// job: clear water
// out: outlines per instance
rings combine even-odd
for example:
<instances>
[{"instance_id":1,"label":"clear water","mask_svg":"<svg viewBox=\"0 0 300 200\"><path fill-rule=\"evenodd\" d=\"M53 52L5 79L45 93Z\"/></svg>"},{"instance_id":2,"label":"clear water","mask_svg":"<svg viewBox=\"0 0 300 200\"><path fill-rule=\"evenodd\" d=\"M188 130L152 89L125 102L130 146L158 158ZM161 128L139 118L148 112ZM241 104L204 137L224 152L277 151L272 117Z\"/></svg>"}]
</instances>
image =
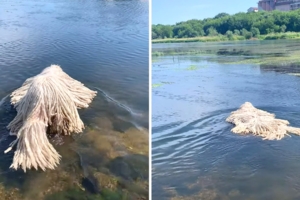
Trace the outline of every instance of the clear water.
<instances>
[{"instance_id":1,"label":"clear water","mask_svg":"<svg viewBox=\"0 0 300 200\"><path fill-rule=\"evenodd\" d=\"M288 72L299 73L300 68L296 66L263 66L252 64L225 64L221 61L229 59L229 56L217 55L181 55L154 57L152 66L153 80L152 102L153 108L152 124L153 128L152 137L152 184L153 199L272 199L300 199L300 155L299 151L300 137L296 136L287 137L279 141L264 141L258 137L236 135L230 131L233 126L224 121L232 111L238 109L241 104L248 101L258 108L274 113L279 118L289 120L292 126L300 127L300 77L288 75ZM153 51L175 52L179 48L182 52L192 49L199 51L210 47L216 52L227 47L248 50L254 54L264 49L266 53L279 53L283 51L292 52L300 46L298 40L287 41L269 41L265 42L255 41L244 43L231 43L153 44ZM238 60L242 56L230 57Z\"/></svg>"},{"instance_id":2,"label":"clear water","mask_svg":"<svg viewBox=\"0 0 300 200\"><path fill-rule=\"evenodd\" d=\"M148 26L148 1L136 0L115 1L103 0L84 1L80 0L70 1L52 0L6 1L1 1L0 13L0 97L2 101L0 109L0 179L2 183L0 191L6 199L16 199L15 194L24 195L20 198L38 199L53 198L48 196L57 193L56 199L85 199L89 195L95 195L89 198L95 199L100 198L99 193L111 191L110 195L129 193L128 198L135 199L132 195L146 197L148 192L146 185L148 181L148 150L143 149L140 145L148 146ZM3 151L14 138L8 137L8 132L5 127L15 117L15 111L9 107L9 99L5 97L18 87L28 78L37 74L43 69L52 64L58 64L72 77L83 83L91 89L97 90L98 94L88 109L80 110L81 117L87 127L83 134L76 136L63 138L63 144L55 146L63 157L61 164L56 170L43 172L30 171L25 174L19 171L15 172L8 169L12 159L13 153L3 155ZM67 190L76 192L62 193Z\"/></svg>"}]
</instances>

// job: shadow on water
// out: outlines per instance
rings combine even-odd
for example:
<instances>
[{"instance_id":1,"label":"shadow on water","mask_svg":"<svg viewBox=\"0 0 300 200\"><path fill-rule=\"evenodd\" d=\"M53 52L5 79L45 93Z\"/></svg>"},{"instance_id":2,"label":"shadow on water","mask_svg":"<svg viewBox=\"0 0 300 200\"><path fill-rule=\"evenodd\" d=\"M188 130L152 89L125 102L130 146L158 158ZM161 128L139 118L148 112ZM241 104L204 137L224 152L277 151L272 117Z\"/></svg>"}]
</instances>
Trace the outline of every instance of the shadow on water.
<instances>
[{"instance_id":1,"label":"shadow on water","mask_svg":"<svg viewBox=\"0 0 300 200\"><path fill-rule=\"evenodd\" d=\"M292 135L279 141L264 141L260 138L249 135L245 136L234 134L230 130L234 127L225 121L231 112L237 109L243 103L248 101L259 108L275 114L278 118L288 120L292 126L299 127L300 93L299 65L297 61L296 55L299 50L296 46L286 47L292 43L299 43L299 41L277 42L258 43L254 48L251 42L247 43L203 44L161 44L152 46L157 52L164 48L171 52L178 48L196 50L207 47L213 49L222 49L223 55L209 55L203 54L195 55L187 54L183 55L161 56L153 65L153 83L172 82L172 84L162 84L158 87L153 88L152 145L152 191L153 199L196 199L209 199L213 200L222 199L256 199L300 199L300 176L298 172L300 156L298 149L300 137ZM255 48L260 54L264 49L266 54L255 57L253 53L247 57L239 55L251 51L255 53ZM191 66L200 66L195 70L184 70ZM237 53L232 53L232 49L243 49ZM275 64L269 64L269 60L274 60ZM287 52L294 56L282 55ZM268 62L262 62L264 57Z\"/></svg>"}]
</instances>

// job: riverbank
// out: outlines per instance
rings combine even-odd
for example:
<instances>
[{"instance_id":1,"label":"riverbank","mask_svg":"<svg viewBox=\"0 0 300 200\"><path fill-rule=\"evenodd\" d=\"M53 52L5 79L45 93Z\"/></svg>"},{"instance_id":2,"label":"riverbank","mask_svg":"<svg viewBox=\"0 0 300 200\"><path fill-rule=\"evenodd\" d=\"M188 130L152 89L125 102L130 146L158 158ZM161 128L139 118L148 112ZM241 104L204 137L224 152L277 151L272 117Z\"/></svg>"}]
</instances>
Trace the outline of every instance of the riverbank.
<instances>
[{"instance_id":1,"label":"riverbank","mask_svg":"<svg viewBox=\"0 0 300 200\"><path fill-rule=\"evenodd\" d=\"M271 65L276 66L282 66L291 65L300 66L300 60L299 55L300 51L295 51L288 55L282 55L278 56L277 54L266 56L263 55L250 57L242 55L230 55L231 51L230 53L229 51L227 55L222 55L221 57L216 54L213 53L209 55L206 52L204 53L200 51L192 51L188 52L153 52L152 55L152 62L154 63L158 61L159 61L159 57L164 56L170 55L174 56L187 55L202 55L202 56L206 55L204 59L214 62L214 61L217 62L225 64L257 64L267 66ZM228 57L229 55L231 58L230 60ZM201 59L201 57L198 58Z\"/></svg>"},{"instance_id":2,"label":"riverbank","mask_svg":"<svg viewBox=\"0 0 300 200\"><path fill-rule=\"evenodd\" d=\"M284 33L274 33L263 35L261 35L257 37L253 37L249 39L247 39L243 36L237 35L233 35L229 37L225 35L211 36L207 36L188 38L174 38L156 39L152 40L152 43L178 43L197 42L213 42L230 41L234 41L253 40L269 40L288 39L300 39L300 32L288 32Z\"/></svg>"},{"instance_id":3,"label":"riverbank","mask_svg":"<svg viewBox=\"0 0 300 200\"><path fill-rule=\"evenodd\" d=\"M260 41L260 40L249 42L238 41L234 42L230 41L228 42L204 43L182 43L172 44L168 43L162 44L157 44L153 45L152 54L152 62L156 63L160 61L163 56L173 56L173 62L179 62L177 56L192 56L196 60L203 60L226 64L254 64L264 66L276 66L281 68L288 66L293 67L300 66L300 49L297 44L300 43L300 40L292 39L285 40L268 40Z\"/></svg>"}]
</instances>

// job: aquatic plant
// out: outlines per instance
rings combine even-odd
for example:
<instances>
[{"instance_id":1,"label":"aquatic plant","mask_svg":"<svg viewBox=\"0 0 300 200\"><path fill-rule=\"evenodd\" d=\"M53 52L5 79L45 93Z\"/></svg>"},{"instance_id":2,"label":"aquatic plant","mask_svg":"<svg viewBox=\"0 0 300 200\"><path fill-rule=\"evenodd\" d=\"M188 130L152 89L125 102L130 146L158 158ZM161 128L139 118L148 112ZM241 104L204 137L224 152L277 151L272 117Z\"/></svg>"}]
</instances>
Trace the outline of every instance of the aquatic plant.
<instances>
[{"instance_id":1,"label":"aquatic plant","mask_svg":"<svg viewBox=\"0 0 300 200\"><path fill-rule=\"evenodd\" d=\"M16 144L17 146L10 168L16 169L21 168L25 171L32 168L46 170L46 168L53 169L57 166L61 157L48 140L47 133L69 135L72 133L81 133L85 126L79 116L77 109L83 108L87 108L95 96L97 92L91 90L87 88L80 82L75 80L69 76L57 65L52 65L46 68L39 74L26 80L22 86L14 91L11 95L11 104L17 109L17 115L10 123L7 127L10 131L10 135L17 136L16 140L11 143L9 148L4 152L6 153L12 149Z\"/></svg>"},{"instance_id":2,"label":"aquatic plant","mask_svg":"<svg viewBox=\"0 0 300 200\"><path fill-rule=\"evenodd\" d=\"M163 56L163 52L161 52L155 51L157 52L152 52L152 56Z\"/></svg>"},{"instance_id":3,"label":"aquatic plant","mask_svg":"<svg viewBox=\"0 0 300 200\"><path fill-rule=\"evenodd\" d=\"M76 142L71 148L80 155L81 162L83 162L82 169L88 179L92 180L92 183L102 196L104 190L109 190L115 193L119 193L123 195L129 194L127 199L146 199L148 195L148 190L149 144L149 138L148 134L134 127L129 128L122 133L114 129L113 125L107 117L101 117L95 120L95 123L102 128L98 128L91 129L88 126L85 130L85 137L81 137L75 134ZM106 199L111 199L108 196Z\"/></svg>"},{"instance_id":4,"label":"aquatic plant","mask_svg":"<svg viewBox=\"0 0 300 200\"><path fill-rule=\"evenodd\" d=\"M152 59L152 63L156 63L160 61L161 60L157 59L153 54ZM164 54L160 55L158 54L155 56L162 56Z\"/></svg>"},{"instance_id":5,"label":"aquatic plant","mask_svg":"<svg viewBox=\"0 0 300 200\"><path fill-rule=\"evenodd\" d=\"M288 120L276 119L274 114L255 108L250 102L246 102L236 111L232 112L226 121L235 125L235 126L231 131L238 134L251 134L263 137L263 139L272 140L280 140L285 136L290 134L287 133L292 133L300 136L300 128L290 127Z\"/></svg>"},{"instance_id":6,"label":"aquatic plant","mask_svg":"<svg viewBox=\"0 0 300 200\"><path fill-rule=\"evenodd\" d=\"M288 75L296 76L300 76L300 73L288 73Z\"/></svg>"},{"instance_id":7,"label":"aquatic plant","mask_svg":"<svg viewBox=\"0 0 300 200\"><path fill-rule=\"evenodd\" d=\"M152 88L156 88L162 86L164 84L160 83L156 83L158 84L152 84Z\"/></svg>"},{"instance_id":8,"label":"aquatic plant","mask_svg":"<svg viewBox=\"0 0 300 200\"><path fill-rule=\"evenodd\" d=\"M185 70L191 70L189 71L197 70L199 68L195 65L191 65Z\"/></svg>"},{"instance_id":9,"label":"aquatic plant","mask_svg":"<svg viewBox=\"0 0 300 200\"><path fill-rule=\"evenodd\" d=\"M258 64L264 66L264 67L269 66L274 66L272 67L281 66L287 66L292 64L294 65L298 65L300 64L300 60L299 55L300 51L296 50L297 51L292 51L291 53L287 53L283 55L278 55L278 53L271 53L270 55L266 54L267 55L262 54L258 56L248 57L239 57L241 58L235 57L238 59L229 59L228 57L224 57L227 59L215 58L215 61L220 62L226 64Z\"/></svg>"}]
</instances>

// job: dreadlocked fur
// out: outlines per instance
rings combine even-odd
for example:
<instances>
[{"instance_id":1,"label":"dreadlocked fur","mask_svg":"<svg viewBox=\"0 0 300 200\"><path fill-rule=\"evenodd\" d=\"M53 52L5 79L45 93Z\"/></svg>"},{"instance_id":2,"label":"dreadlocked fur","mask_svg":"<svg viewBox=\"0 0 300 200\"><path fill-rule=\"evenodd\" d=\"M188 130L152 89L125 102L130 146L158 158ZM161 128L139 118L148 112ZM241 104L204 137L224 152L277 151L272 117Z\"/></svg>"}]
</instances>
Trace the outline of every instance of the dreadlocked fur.
<instances>
[{"instance_id":1,"label":"dreadlocked fur","mask_svg":"<svg viewBox=\"0 0 300 200\"><path fill-rule=\"evenodd\" d=\"M290 134L287 133L292 133L300 136L300 128L290 127L288 120L276 119L275 115L262 110L256 109L250 102L246 102L236 111L232 112L226 121L231 123L235 125L235 126L231 131L238 134L252 134L257 136L261 136L263 139L272 140L281 140L285 136Z\"/></svg>"},{"instance_id":2,"label":"dreadlocked fur","mask_svg":"<svg viewBox=\"0 0 300 200\"><path fill-rule=\"evenodd\" d=\"M22 86L14 91L11 95L11 104L17 109L17 115L10 123L7 127L10 131L10 134L17 136L17 139L11 143L9 148L5 152L9 151L16 145L17 145L13 160L10 168L16 169L21 168L25 171L32 168L38 169L39 167L43 170L50 169L54 169L59 163L61 157L47 139L47 132L66 135L73 133L81 133L85 126L79 116L77 109L87 108L95 96L97 92L87 88L81 83L73 79L69 76L57 65L52 65L46 68L39 74L26 80Z\"/></svg>"}]
</instances>

